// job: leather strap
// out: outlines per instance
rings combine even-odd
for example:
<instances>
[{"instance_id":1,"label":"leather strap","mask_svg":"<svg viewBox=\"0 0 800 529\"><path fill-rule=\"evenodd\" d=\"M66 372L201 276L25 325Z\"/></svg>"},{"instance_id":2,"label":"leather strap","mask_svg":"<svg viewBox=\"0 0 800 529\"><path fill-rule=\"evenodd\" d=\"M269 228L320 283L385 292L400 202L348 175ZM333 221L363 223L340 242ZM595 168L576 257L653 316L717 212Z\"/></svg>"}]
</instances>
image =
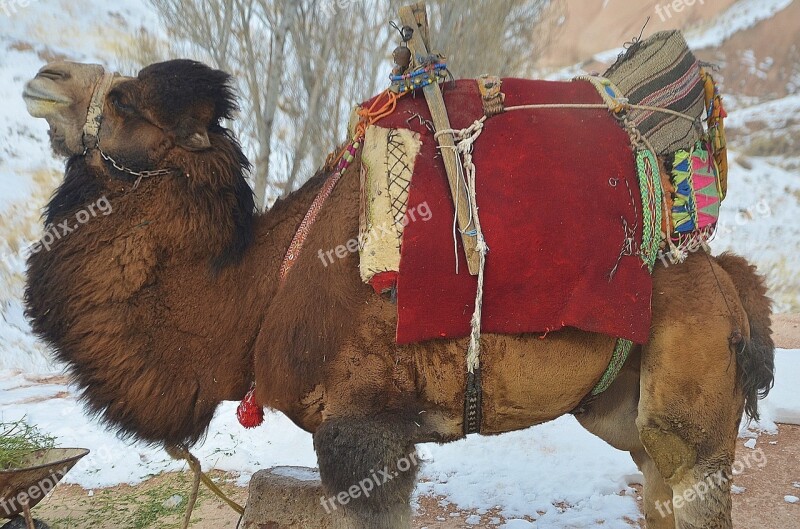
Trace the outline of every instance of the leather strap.
<instances>
[{"instance_id":1,"label":"leather strap","mask_svg":"<svg viewBox=\"0 0 800 529\"><path fill-rule=\"evenodd\" d=\"M487 117L491 117L505 111L504 106L505 95L501 91L502 80L497 76L492 76L484 74L476 79L481 96L483 105L484 113Z\"/></svg>"},{"instance_id":2,"label":"leather strap","mask_svg":"<svg viewBox=\"0 0 800 529\"><path fill-rule=\"evenodd\" d=\"M115 76L113 73L104 73L95 86L90 103L88 108L86 121L83 128L82 142L85 149L91 149L98 145L98 137L102 120L104 102L113 80Z\"/></svg>"},{"instance_id":3,"label":"leather strap","mask_svg":"<svg viewBox=\"0 0 800 529\"><path fill-rule=\"evenodd\" d=\"M471 373L467 373L467 379L465 395L464 418L464 434L480 433L482 420L482 390L480 366Z\"/></svg>"}]
</instances>

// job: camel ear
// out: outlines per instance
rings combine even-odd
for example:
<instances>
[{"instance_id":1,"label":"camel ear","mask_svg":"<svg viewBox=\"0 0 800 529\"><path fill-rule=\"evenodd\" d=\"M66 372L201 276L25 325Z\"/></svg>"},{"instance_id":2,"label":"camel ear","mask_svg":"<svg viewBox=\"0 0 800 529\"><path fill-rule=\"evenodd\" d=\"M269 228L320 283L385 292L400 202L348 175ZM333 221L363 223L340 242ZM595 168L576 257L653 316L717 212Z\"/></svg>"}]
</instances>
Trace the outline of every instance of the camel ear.
<instances>
[{"instance_id":1,"label":"camel ear","mask_svg":"<svg viewBox=\"0 0 800 529\"><path fill-rule=\"evenodd\" d=\"M181 120L175 130L175 143L179 146L190 151L202 151L210 148L211 144L206 127L196 118L191 117Z\"/></svg>"},{"instance_id":2,"label":"camel ear","mask_svg":"<svg viewBox=\"0 0 800 529\"><path fill-rule=\"evenodd\" d=\"M185 149L192 151L202 151L211 148L211 143L207 131L196 131L189 134L188 137L179 137L176 144Z\"/></svg>"}]
</instances>

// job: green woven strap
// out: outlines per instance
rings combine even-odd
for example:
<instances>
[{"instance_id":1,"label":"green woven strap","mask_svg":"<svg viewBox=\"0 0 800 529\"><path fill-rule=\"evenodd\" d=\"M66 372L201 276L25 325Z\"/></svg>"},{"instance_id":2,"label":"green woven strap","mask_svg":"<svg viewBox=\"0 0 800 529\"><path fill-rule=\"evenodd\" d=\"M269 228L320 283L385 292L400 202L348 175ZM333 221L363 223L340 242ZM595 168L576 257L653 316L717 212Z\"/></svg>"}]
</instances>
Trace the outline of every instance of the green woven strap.
<instances>
[{"instance_id":1,"label":"green woven strap","mask_svg":"<svg viewBox=\"0 0 800 529\"><path fill-rule=\"evenodd\" d=\"M642 240L639 254L651 273L660 248L662 239L662 213L663 191L660 177L658 160L652 151L646 149L636 151L636 164L642 202Z\"/></svg>"},{"instance_id":2,"label":"green woven strap","mask_svg":"<svg viewBox=\"0 0 800 529\"><path fill-rule=\"evenodd\" d=\"M608 366L597 385L592 390L591 395L595 396L607 390L619 374L633 346L633 342L627 339L619 338L616 343L611 359Z\"/></svg>"}]
</instances>

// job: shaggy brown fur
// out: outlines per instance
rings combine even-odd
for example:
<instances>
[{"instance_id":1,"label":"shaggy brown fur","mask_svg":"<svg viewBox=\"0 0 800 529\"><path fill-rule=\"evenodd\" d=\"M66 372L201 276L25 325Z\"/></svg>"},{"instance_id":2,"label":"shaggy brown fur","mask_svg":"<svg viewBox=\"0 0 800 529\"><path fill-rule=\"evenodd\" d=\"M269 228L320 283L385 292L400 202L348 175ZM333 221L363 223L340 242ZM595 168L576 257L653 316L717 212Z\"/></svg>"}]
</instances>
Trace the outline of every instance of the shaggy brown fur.
<instances>
[{"instance_id":1,"label":"shaggy brown fur","mask_svg":"<svg viewBox=\"0 0 800 529\"><path fill-rule=\"evenodd\" d=\"M771 337L771 300L766 296L767 288L764 278L756 274L756 267L750 264L742 257L726 252L716 258L716 262L728 273L736 288L739 299L748 316L750 339L731 344L737 349L737 364L740 374L742 391L745 396L745 411L750 418L758 419L758 399L766 396L774 384L774 343Z\"/></svg>"},{"instance_id":2,"label":"shaggy brown fur","mask_svg":"<svg viewBox=\"0 0 800 529\"><path fill-rule=\"evenodd\" d=\"M299 259L282 285L277 272L291 238L331 168L326 168L296 192L264 214L254 216L252 196L244 178L248 165L235 139L219 122L234 110L228 76L190 61L174 61L145 68L137 78L116 78L106 100L100 137L102 150L133 169L169 168L169 175L145 179L134 189L134 178L114 169L94 150L84 156L74 109L87 106L97 68L61 63L47 66L25 91L29 109L58 128L58 147L71 153L64 181L47 207L48 223L72 222L77 212L103 196L113 205L113 214L95 218L30 257L26 304L34 329L70 367L89 407L118 432L157 444L193 443L203 435L219 402L240 399L255 380L258 402L281 411L314 435L323 479L332 495L364 478L370 468L394 465L420 441L446 441L462 438L466 340L440 340L399 347L394 342L396 307L360 281L356 253L325 266L316 255L356 236L358 229L359 163L348 170L322 210ZM729 494L725 491L668 519L654 517L654 501L667 501L703 472L730 469L736 430L744 406L754 416L756 396L771 387L773 346L769 334L769 306L762 281L740 257L696 254L680 265L657 267L654 276L652 339L633 353L621 377L578 416L585 427L630 453L647 477L646 516L653 527L692 527L700 521L710 527L730 527ZM544 422L575 409L604 373L615 339L570 328L547 335L483 335L483 433L500 433ZM408 527L408 499L413 482L412 473L389 484L371 499L353 503L346 510L355 527L386 528ZM734 351L731 337L743 337Z\"/></svg>"}]
</instances>

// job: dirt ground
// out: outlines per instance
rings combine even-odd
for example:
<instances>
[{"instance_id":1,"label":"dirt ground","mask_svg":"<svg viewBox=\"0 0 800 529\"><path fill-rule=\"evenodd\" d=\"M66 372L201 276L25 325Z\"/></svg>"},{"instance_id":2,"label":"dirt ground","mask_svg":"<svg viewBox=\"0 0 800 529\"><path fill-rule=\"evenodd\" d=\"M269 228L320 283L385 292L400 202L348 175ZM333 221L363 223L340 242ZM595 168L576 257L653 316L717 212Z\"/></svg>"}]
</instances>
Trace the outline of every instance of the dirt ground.
<instances>
[{"instance_id":1,"label":"dirt ground","mask_svg":"<svg viewBox=\"0 0 800 529\"><path fill-rule=\"evenodd\" d=\"M777 347L788 349L800 349L800 314L777 314L772 317L773 339Z\"/></svg>"},{"instance_id":2,"label":"dirt ground","mask_svg":"<svg viewBox=\"0 0 800 529\"><path fill-rule=\"evenodd\" d=\"M34 510L35 516L45 521L54 529L167 529L178 528L183 517L184 501L190 489L190 479L186 473L171 473L157 476L137 486L121 485L113 488L89 491L73 485L61 485ZM754 448L744 447L745 439L737 440L737 461L745 462L743 472L734 478L733 517L735 529L800 529L800 504L786 502L784 496L800 496L800 426L780 425L776 436L762 435ZM421 499L414 522L414 529L456 529L482 527L497 527L506 520L496 512L481 513L458 509L439 498L426 497ZM191 529L234 529L239 517L209 492L202 487ZM775 340L778 347L800 349L800 314L779 315L774 318ZM235 501L244 504L247 498L247 489L234 485L234 476L212 471L211 476ZM631 527L644 527L643 520L630 520Z\"/></svg>"},{"instance_id":3,"label":"dirt ground","mask_svg":"<svg viewBox=\"0 0 800 529\"><path fill-rule=\"evenodd\" d=\"M135 487L124 485L108 489L88 491L74 485L60 486L34 511L37 518L44 520L54 529L171 529L180 527L185 503L173 507L169 500L175 496L186 497L191 486L186 473L171 473L155 477ZM742 439L738 440L737 461L748 462L741 474L736 476L734 482L739 493L733 495L733 516L735 529L800 529L800 504L786 503L784 495L800 496L800 426L780 425L777 436L762 436L754 449L746 448ZM506 521L497 511L482 514L448 505L442 498L426 497L421 499L413 529L455 529L483 527L496 527ZM235 529L239 517L207 491L202 489L191 527L195 529ZM231 484L232 476L213 471L212 476L233 499L244 504L248 490ZM630 520L631 527L644 528L643 520ZM761 449L764 455L753 456Z\"/></svg>"}]
</instances>

